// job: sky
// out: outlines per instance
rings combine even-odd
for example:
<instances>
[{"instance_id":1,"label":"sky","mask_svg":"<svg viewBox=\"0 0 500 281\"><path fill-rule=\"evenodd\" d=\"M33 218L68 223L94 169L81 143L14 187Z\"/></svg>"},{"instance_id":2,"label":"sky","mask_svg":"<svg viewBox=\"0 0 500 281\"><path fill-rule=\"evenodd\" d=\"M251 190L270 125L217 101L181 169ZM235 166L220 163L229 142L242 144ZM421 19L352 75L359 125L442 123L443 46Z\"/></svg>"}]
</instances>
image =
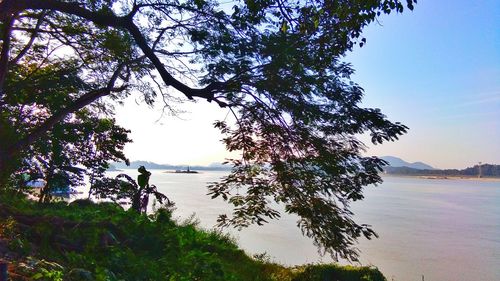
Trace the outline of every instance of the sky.
<instances>
[{"instance_id":1,"label":"sky","mask_svg":"<svg viewBox=\"0 0 500 281\"><path fill-rule=\"evenodd\" d=\"M411 128L408 133L395 142L371 146L367 136L360 137L369 146L365 154L381 156L392 155L410 162L421 161L437 168L464 168L481 162L500 164L500 2L496 0L460 1L441 0L437 1L419 0L414 11L384 16L365 29L366 45L348 54L344 60L351 63L356 71L352 79L365 89L365 98L362 106L379 108L393 121L399 121ZM132 97L128 99L123 107L117 107L117 123L133 131L130 136L135 142L126 146L125 151L130 160L146 160L159 163L201 165L224 161L229 155L220 141L222 137L212 124L216 120L224 119L229 112L205 101L183 103L175 107L185 112L177 116L161 116L161 110L149 108Z\"/></svg>"}]
</instances>

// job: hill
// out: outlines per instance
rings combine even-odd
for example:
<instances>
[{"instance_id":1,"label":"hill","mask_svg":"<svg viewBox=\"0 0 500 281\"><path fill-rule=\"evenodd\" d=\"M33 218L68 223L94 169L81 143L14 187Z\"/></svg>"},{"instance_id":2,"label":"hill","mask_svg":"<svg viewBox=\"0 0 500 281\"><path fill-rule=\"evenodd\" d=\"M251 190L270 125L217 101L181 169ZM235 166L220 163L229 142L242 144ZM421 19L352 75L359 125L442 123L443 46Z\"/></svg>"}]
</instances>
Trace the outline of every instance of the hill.
<instances>
[{"instance_id":1,"label":"hill","mask_svg":"<svg viewBox=\"0 0 500 281\"><path fill-rule=\"evenodd\" d=\"M422 162L417 162L411 163L407 162L400 158L392 156L384 156L380 158L388 162L390 167L406 167L414 169L423 170L433 170L435 169L431 166Z\"/></svg>"}]
</instances>

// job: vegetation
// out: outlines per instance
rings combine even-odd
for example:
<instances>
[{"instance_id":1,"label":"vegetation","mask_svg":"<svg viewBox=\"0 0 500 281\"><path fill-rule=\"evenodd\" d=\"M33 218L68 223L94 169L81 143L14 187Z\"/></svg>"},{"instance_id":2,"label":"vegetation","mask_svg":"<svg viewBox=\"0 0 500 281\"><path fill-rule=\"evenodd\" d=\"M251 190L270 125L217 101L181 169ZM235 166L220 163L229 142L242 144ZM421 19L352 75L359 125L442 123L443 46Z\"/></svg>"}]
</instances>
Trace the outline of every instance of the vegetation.
<instances>
[{"instance_id":1,"label":"vegetation","mask_svg":"<svg viewBox=\"0 0 500 281\"><path fill-rule=\"evenodd\" d=\"M481 174L481 177L500 177L500 165L484 164L479 165L460 170L456 169L442 169L444 170L436 169L431 170L425 169L417 169L406 167L385 167L384 171L389 174L407 175L430 176L458 176L477 177Z\"/></svg>"},{"instance_id":2,"label":"vegetation","mask_svg":"<svg viewBox=\"0 0 500 281\"><path fill-rule=\"evenodd\" d=\"M7 176L17 178L19 183L26 175L30 175L29 180L44 179L47 183L40 199L45 201L45 195L50 195L50 189L60 184L61 179L74 186L81 184L84 176L88 176L91 181L96 178L101 178L108 165L108 161L128 161L122 151L125 144L131 141L128 137L129 131L115 124L115 120L109 116L104 116L97 107L91 107L75 110L65 115L57 122L52 119L54 112L64 111L67 101L77 92L87 87L78 75L78 71L72 63L68 65L58 62L47 65L35 63L37 57L32 58L27 54L24 62L20 64L11 66L9 74L5 80L3 91L11 94L5 96L0 104L1 116L0 120L2 145L0 150L7 149L12 142L20 145L24 142L30 142L27 146L16 154L16 157L8 157L9 165L0 170L0 181L5 183ZM48 122L52 122L50 130L43 131L43 137L33 137L33 133L41 134L42 126ZM36 52L33 56L42 55Z\"/></svg>"},{"instance_id":3,"label":"vegetation","mask_svg":"<svg viewBox=\"0 0 500 281\"><path fill-rule=\"evenodd\" d=\"M69 118L60 123L54 125L53 129L47 133L46 137L35 142L29 149L25 150L19 164L11 175L12 183L16 186L23 186L29 181L42 179L46 183L39 194L39 201L50 201L54 190L72 186L79 186L83 184L85 175L92 184L103 178L108 165L108 161L117 160L128 161L122 150L125 144L131 140L127 137L128 131L116 125L114 119L100 118L94 113L84 109L74 114ZM25 123L15 124L16 131L24 132ZM29 112L31 118L38 118ZM17 113L10 111L13 115Z\"/></svg>"},{"instance_id":4,"label":"vegetation","mask_svg":"<svg viewBox=\"0 0 500 281\"><path fill-rule=\"evenodd\" d=\"M77 200L68 205L64 202L40 204L3 190L0 197L0 257L10 262L9 273L12 280L196 280L343 280L386 280L378 270L373 268L329 265L310 265L291 268L272 263L262 255L251 258L238 248L231 238L218 232L202 230L196 226L196 222L191 220L179 223L172 220L170 209L160 208L153 214L148 216L132 211L124 211L120 206L113 203L104 203L96 204L86 200Z\"/></svg>"},{"instance_id":5,"label":"vegetation","mask_svg":"<svg viewBox=\"0 0 500 281\"><path fill-rule=\"evenodd\" d=\"M121 149L128 140L124 130L115 126L112 120L113 105L130 95L139 95L144 102L151 105L158 99L169 111L175 111L175 101L203 99L229 111L235 118L214 122L225 136L224 142L229 151L240 151L241 158L228 160L234 167L229 176L210 186L210 196L222 198L234 206L234 213L221 215L219 222L221 226L245 227L253 223L262 224L281 216L272 206L272 201L285 205L285 212L299 215L298 225L304 234L313 239L320 250L333 256L356 260L359 252L353 247L360 236L370 238L377 235L367 224L358 224L353 219L349 203L363 198L363 187L382 182L378 174L385 162L375 157L363 157L364 144L357 139L360 134L369 133L374 144L395 140L408 129L405 125L388 120L378 109L360 107L364 90L350 79L354 69L341 59L356 45L363 45L367 40L361 36L362 29L383 14L402 12L405 6L411 10L416 0L332 1L249 0L230 3L213 0L2 0L0 7L0 184L13 177L23 161L38 156L37 143L50 140L50 148L40 154L48 160L46 176L72 180L63 166L78 167L82 165L91 176L95 167L87 167L84 163L97 163L97 170L102 172L106 161L123 160ZM91 149L82 148L80 140L61 145L72 134L58 128L69 122L80 126L81 114L102 118L109 125L104 144L93 136L83 138L90 141ZM70 148L79 152L63 155ZM72 154L88 157L72 159ZM80 128L71 131L79 136Z\"/></svg>"},{"instance_id":6,"label":"vegetation","mask_svg":"<svg viewBox=\"0 0 500 281\"><path fill-rule=\"evenodd\" d=\"M157 191L156 186L148 183L152 172L147 171L144 166L140 166L138 169L139 174L136 182L129 176L125 174L120 174L114 179L105 178L96 180L92 185L89 193L94 195L98 198L105 199L110 199L114 202L117 202L121 200L126 200L131 202L131 209L139 213L146 213L150 195L153 195L160 204L164 204L169 207L173 207L173 202L170 201L167 196Z\"/></svg>"}]
</instances>

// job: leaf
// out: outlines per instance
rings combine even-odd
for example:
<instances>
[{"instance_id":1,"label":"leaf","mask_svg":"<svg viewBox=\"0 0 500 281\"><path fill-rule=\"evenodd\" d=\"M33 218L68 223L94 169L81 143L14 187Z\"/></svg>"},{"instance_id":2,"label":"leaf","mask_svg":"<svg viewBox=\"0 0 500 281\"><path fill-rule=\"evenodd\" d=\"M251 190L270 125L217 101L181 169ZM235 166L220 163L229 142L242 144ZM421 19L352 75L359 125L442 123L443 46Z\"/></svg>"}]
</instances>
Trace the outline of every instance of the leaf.
<instances>
[{"instance_id":1,"label":"leaf","mask_svg":"<svg viewBox=\"0 0 500 281\"><path fill-rule=\"evenodd\" d=\"M319 16L316 15L314 18L314 28L316 29L318 28L320 23L320 19Z\"/></svg>"},{"instance_id":2,"label":"leaf","mask_svg":"<svg viewBox=\"0 0 500 281\"><path fill-rule=\"evenodd\" d=\"M282 21L281 27L280 29L282 33L286 33L289 27L288 28L288 23L285 19L284 21Z\"/></svg>"},{"instance_id":3,"label":"leaf","mask_svg":"<svg viewBox=\"0 0 500 281\"><path fill-rule=\"evenodd\" d=\"M36 273L36 274L31 277L31 278L36 280L44 277L45 276L41 273Z\"/></svg>"}]
</instances>

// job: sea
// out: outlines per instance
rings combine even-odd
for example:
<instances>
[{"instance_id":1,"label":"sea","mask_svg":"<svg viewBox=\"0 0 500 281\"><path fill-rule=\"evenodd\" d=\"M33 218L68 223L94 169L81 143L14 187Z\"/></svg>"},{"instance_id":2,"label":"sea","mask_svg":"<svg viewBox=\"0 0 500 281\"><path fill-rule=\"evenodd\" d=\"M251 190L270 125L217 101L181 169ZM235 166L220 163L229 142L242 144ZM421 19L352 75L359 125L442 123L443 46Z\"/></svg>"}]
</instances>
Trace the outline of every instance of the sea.
<instances>
[{"instance_id":1,"label":"sea","mask_svg":"<svg viewBox=\"0 0 500 281\"><path fill-rule=\"evenodd\" d=\"M356 222L370 224L380 237L371 240L361 239L357 247L360 251L360 262L352 265L366 265L379 267L388 280L403 281L476 281L500 281L500 181L491 181L468 179L432 179L386 176L382 185L365 187L365 199L352 204ZM283 213L281 219L271 221L263 226L252 226L239 231L235 229L222 230L230 234L235 240L249 255L263 254L272 261L289 266L312 263L328 263L334 261L328 256L322 256L309 238L303 236L297 225L297 217ZM214 229L218 215L231 213L230 205L219 199L211 199L207 194L207 184L218 181L229 172L223 171L201 171L197 174L186 174L166 173L162 170L151 170L152 176L150 182L177 204L173 215L179 222L196 220L203 229ZM110 177L125 172L136 178L137 170L127 170L120 172L109 172ZM349 264L348 260L339 262L343 264Z\"/></svg>"}]
</instances>

